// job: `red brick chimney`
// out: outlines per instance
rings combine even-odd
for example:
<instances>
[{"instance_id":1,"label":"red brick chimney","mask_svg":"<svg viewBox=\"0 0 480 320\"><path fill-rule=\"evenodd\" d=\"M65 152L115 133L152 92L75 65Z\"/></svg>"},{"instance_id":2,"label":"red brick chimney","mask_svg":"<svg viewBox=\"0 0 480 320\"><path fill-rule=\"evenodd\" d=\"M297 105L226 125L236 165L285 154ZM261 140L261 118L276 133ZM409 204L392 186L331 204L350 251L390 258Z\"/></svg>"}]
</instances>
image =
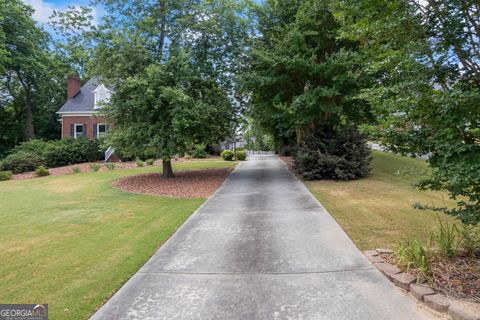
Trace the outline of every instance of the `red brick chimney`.
<instances>
[{"instance_id":1,"label":"red brick chimney","mask_svg":"<svg viewBox=\"0 0 480 320\"><path fill-rule=\"evenodd\" d=\"M67 76L67 99L71 99L72 98L79 92L81 88L81 84L80 79L78 76L72 74Z\"/></svg>"}]
</instances>

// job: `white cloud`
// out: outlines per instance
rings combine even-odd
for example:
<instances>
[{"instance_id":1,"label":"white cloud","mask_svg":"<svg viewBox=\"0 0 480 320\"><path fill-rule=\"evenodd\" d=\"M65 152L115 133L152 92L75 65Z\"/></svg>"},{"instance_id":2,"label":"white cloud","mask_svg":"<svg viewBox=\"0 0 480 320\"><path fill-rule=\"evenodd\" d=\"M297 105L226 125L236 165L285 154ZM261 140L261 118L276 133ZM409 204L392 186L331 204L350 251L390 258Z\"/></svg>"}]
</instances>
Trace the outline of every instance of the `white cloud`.
<instances>
[{"instance_id":1,"label":"white cloud","mask_svg":"<svg viewBox=\"0 0 480 320\"><path fill-rule=\"evenodd\" d=\"M67 10L68 5L75 6L73 7L78 7L78 5L69 4L65 4L59 5L42 0L22 0L27 4L33 7L35 11L33 15L33 19L40 23L45 24L49 22L54 10L57 11L63 11ZM97 24L100 17L97 8L93 8L92 14L93 16L93 20L94 24ZM75 3L78 4L78 2Z\"/></svg>"},{"instance_id":2,"label":"white cloud","mask_svg":"<svg viewBox=\"0 0 480 320\"><path fill-rule=\"evenodd\" d=\"M25 3L33 7L35 10L33 17L35 20L41 23L47 23L49 22L49 18L52 14L54 10L58 10L62 7L58 7L53 4L46 2L42 0L24 0Z\"/></svg>"}]
</instances>

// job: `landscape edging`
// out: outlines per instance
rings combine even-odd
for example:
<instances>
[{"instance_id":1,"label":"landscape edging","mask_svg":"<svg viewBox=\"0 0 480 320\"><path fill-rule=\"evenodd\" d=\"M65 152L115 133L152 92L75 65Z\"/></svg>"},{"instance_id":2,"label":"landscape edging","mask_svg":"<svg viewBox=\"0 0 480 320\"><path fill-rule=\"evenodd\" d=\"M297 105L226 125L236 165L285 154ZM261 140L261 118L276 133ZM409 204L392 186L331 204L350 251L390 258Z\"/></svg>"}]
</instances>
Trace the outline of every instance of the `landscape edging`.
<instances>
[{"instance_id":1,"label":"landscape edging","mask_svg":"<svg viewBox=\"0 0 480 320\"><path fill-rule=\"evenodd\" d=\"M396 286L408 292L411 297L424 306L437 312L447 315L454 320L480 320L480 316L463 308L459 308L455 304L451 304L444 295L437 292L432 288L426 285L418 284L416 277L408 273L402 271L396 266L385 261L380 255L383 254L391 254L394 252L389 249L377 249L364 251L365 255L372 264L389 280Z\"/></svg>"}]
</instances>

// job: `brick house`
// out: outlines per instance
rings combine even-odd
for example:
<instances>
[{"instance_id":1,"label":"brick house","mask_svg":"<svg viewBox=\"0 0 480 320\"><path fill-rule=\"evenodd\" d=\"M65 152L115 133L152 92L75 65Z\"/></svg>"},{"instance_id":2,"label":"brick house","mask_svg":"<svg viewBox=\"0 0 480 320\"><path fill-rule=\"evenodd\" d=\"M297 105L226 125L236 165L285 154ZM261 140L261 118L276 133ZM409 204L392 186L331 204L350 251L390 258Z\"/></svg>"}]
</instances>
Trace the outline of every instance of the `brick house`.
<instances>
[{"instance_id":1,"label":"brick house","mask_svg":"<svg viewBox=\"0 0 480 320\"><path fill-rule=\"evenodd\" d=\"M98 138L109 133L109 124L105 121L104 117L97 114L103 103L108 102L111 96L112 91L99 82L98 77L93 77L86 82L82 87L81 85L80 78L74 75L69 75L67 79L67 102L56 112L60 117L59 121L61 122L62 130L62 139L69 138L73 138L86 137L90 139Z\"/></svg>"}]
</instances>

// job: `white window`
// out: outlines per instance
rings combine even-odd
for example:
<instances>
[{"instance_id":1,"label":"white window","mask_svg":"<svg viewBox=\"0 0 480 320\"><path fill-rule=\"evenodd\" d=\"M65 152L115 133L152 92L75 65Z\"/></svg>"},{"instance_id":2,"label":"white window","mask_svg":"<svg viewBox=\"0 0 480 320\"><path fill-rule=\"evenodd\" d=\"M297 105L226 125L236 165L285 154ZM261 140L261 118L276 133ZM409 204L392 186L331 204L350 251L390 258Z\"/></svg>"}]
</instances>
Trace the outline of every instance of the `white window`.
<instances>
[{"instance_id":1,"label":"white window","mask_svg":"<svg viewBox=\"0 0 480 320\"><path fill-rule=\"evenodd\" d=\"M108 134L108 125L104 123L98 123L97 126L97 137L99 138L104 136Z\"/></svg>"},{"instance_id":2,"label":"white window","mask_svg":"<svg viewBox=\"0 0 480 320\"><path fill-rule=\"evenodd\" d=\"M84 137L85 136L85 132L84 125L82 124L75 124L74 127L74 137L75 139L80 137Z\"/></svg>"},{"instance_id":3,"label":"white window","mask_svg":"<svg viewBox=\"0 0 480 320\"><path fill-rule=\"evenodd\" d=\"M102 107L102 103L108 103L111 97L111 91L107 89L104 85L100 85L93 91L94 93L94 101L95 99L94 105L94 109L98 109Z\"/></svg>"}]
</instances>

